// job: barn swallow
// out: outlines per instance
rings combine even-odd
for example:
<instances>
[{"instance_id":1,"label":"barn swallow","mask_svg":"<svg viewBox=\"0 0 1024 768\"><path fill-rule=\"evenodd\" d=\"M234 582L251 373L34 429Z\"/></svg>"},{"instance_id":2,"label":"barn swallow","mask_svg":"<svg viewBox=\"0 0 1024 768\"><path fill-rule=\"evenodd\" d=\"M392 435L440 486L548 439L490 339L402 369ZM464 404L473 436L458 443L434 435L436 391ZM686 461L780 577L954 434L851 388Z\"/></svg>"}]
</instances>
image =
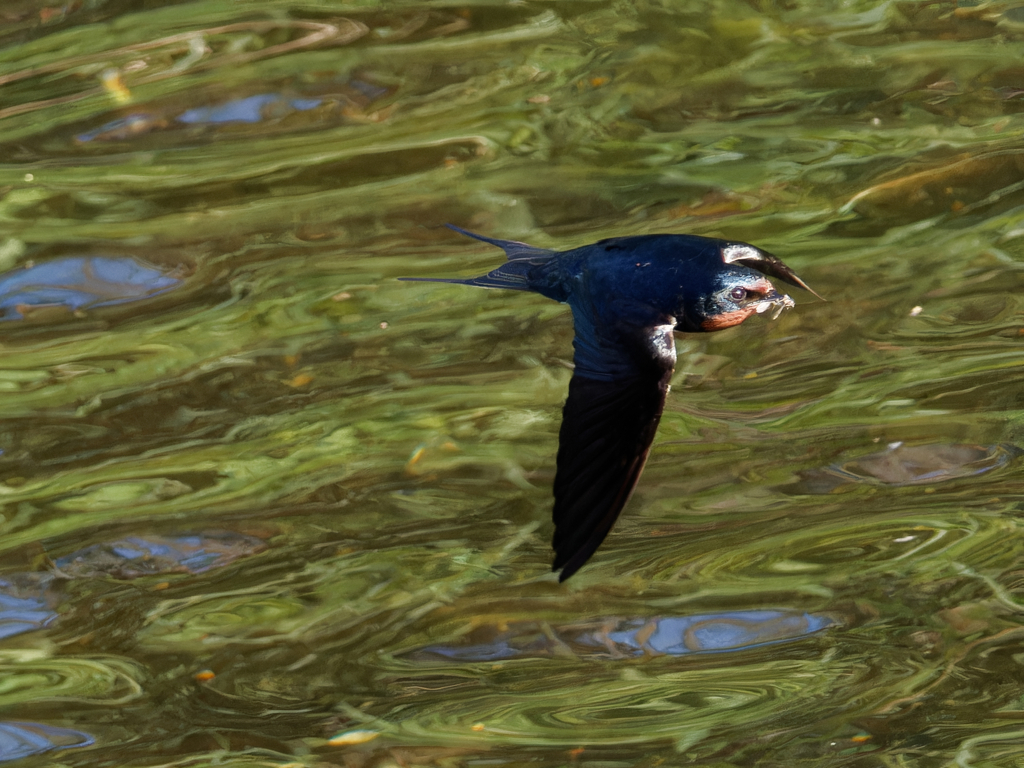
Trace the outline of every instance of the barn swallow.
<instances>
[{"instance_id":1,"label":"barn swallow","mask_svg":"<svg viewBox=\"0 0 1024 768\"><path fill-rule=\"evenodd\" d=\"M401 278L411 280L449 283L534 292L571 306L574 324L574 366L560 430L554 486L554 571L560 571L559 582L568 579L588 560L604 540L631 495L643 469L662 414L676 360L673 332L710 332L737 325L754 315L771 311L774 318L795 304L789 296L777 292L767 276L815 293L777 257L746 243L688 235L663 234L614 238L562 252L479 235L449 224L454 231L504 249L508 261L484 275L470 278Z\"/></svg>"}]
</instances>

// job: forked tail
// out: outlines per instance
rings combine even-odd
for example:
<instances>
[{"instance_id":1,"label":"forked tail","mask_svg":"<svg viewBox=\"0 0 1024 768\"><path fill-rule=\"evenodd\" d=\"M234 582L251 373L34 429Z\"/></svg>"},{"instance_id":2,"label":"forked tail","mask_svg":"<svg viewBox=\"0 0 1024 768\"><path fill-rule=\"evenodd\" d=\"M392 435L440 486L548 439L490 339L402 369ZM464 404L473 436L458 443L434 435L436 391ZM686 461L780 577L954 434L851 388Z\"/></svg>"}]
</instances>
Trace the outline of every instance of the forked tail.
<instances>
[{"instance_id":1,"label":"forked tail","mask_svg":"<svg viewBox=\"0 0 1024 768\"><path fill-rule=\"evenodd\" d=\"M482 287L529 291L534 289L529 280L530 273L533 268L549 260L558 253L552 250L539 248L517 241L496 239L474 233L451 224L446 224L448 228L467 236L502 248L508 259L506 263L484 275L470 278L445 278L403 277L398 279L405 281L439 282L468 285Z\"/></svg>"}]
</instances>

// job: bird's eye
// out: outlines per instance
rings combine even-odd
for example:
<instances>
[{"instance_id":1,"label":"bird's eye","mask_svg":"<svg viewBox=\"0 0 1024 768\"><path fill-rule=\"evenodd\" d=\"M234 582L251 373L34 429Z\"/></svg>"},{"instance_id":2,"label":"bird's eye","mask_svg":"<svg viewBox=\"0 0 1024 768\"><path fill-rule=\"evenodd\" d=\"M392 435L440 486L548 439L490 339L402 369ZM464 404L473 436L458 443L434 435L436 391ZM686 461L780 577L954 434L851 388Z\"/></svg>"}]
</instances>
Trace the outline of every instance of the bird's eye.
<instances>
[{"instance_id":1,"label":"bird's eye","mask_svg":"<svg viewBox=\"0 0 1024 768\"><path fill-rule=\"evenodd\" d=\"M738 302L743 300L747 297L748 293L746 289L741 287L735 287L730 291L729 296L733 301Z\"/></svg>"}]
</instances>

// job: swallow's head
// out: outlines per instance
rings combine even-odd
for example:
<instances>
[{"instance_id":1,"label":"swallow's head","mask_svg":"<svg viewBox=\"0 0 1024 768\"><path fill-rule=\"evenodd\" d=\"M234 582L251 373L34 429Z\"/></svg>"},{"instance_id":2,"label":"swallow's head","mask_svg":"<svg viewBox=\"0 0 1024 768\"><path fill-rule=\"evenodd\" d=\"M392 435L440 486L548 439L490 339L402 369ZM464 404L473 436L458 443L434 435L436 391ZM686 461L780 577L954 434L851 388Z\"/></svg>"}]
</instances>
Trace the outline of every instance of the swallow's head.
<instances>
[{"instance_id":1,"label":"swallow's head","mask_svg":"<svg viewBox=\"0 0 1024 768\"><path fill-rule=\"evenodd\" d=\"M698 313L700 330L707 331L719 330L737 325L754 315L772 311L774 319L784 310L794 306L794 302L788 295L780 294L769 280L757 271L744 267L734 267L723 270L719 275L713 290L703 296Z\"/></svg>"},{"instance_id":2,"label":"swallow's head","mask_svg":"<svg viewBox=\"0 0 1024 768\"><path fill-rule=\"evenodd\" d=\"M787 295L778 292L769 277L813 292L794 272L775 256L749 244L729 241L715 241L715 248L701 250L700 256L708 260L696 271L701 277L690 282L690 290L697 289L697 295L688 297L686 311L680 314L685 320L678 325L676 330L713 331L738 325L753 315L772 311L774 319L784 310L794 306L793 300Z\"/></svg>"}]
</instances>

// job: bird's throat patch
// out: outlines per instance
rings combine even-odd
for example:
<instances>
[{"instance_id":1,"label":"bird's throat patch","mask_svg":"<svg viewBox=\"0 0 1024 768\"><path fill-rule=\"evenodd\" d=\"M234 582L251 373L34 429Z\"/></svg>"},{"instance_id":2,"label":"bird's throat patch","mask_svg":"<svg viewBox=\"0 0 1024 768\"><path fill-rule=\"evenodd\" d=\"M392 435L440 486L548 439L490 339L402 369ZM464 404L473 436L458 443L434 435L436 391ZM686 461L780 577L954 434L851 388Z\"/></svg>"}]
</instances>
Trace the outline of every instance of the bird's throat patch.
<instances>
[{"instance_id":1,"label":"bird's throat patch","mask_svg":"<svg viewBox=\"0 0 1024 768\"><path fill-rule=\"evenodd\" d=\"M739 325L756 312L753 306L749 306L743 308L718 314L703 321L701 327L707 331L712 331L719 330Z\"/></svg>"}]
</instances>

